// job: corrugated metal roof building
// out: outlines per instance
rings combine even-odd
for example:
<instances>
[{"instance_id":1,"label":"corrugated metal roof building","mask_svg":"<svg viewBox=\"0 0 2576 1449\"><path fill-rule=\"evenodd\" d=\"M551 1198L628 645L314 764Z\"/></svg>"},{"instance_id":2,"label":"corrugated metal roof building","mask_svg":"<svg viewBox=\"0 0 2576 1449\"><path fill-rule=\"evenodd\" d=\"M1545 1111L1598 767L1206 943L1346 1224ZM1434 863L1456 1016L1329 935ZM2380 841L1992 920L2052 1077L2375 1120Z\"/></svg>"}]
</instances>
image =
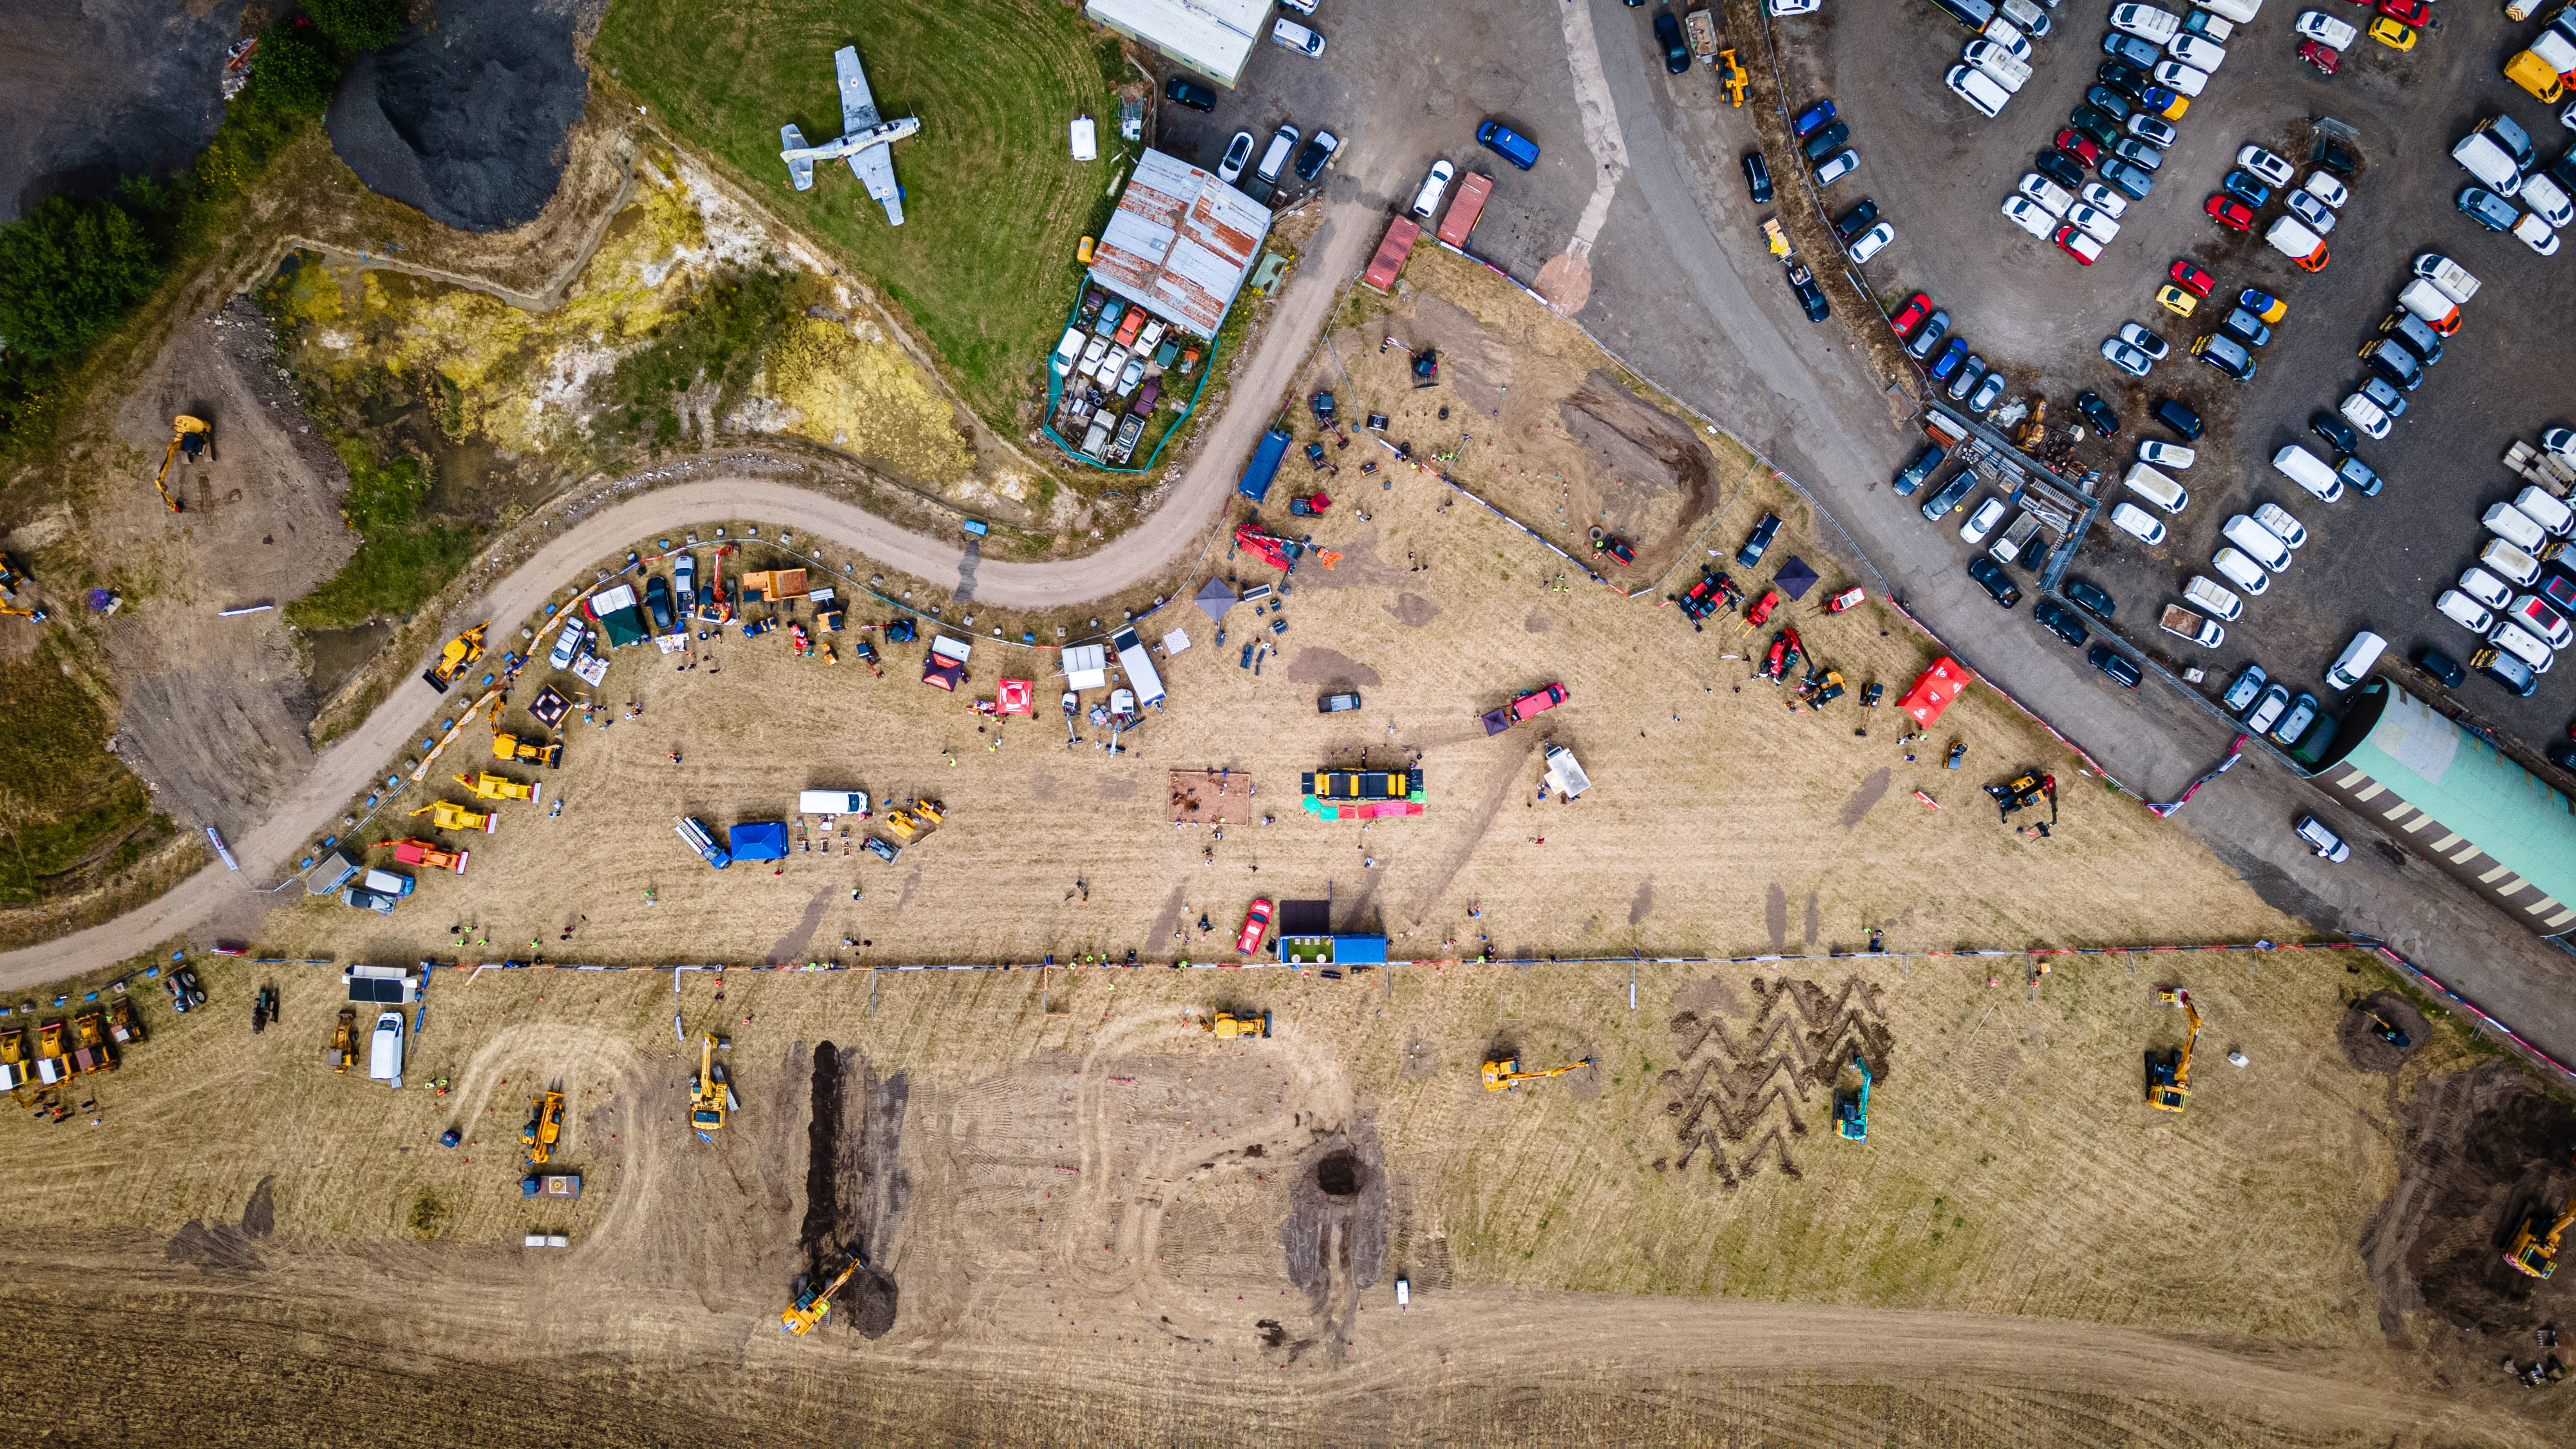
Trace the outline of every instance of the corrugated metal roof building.
<instances>
[{"instance_id":1,"label":"corrugated metal roof building","mask_svg":"<svg viewBox=\"0 0 2576 1449\"><path fill-rule=\"evenodd\" d=\"M2556 936L2576 925L2576 813L2569 800L2485 742L2380 676L2363 684L2330 749L2310 777L2313 782L2540 935Z\"/></svg>"},{"instance_id":2,"label":"corrugated metal roof building","mask_svg":"<svg viewBox=\"0 0 2576 1449\"><path fill-rule=\"evenodd\" d=\"M1272 212L1209 173L1160 151L1144 151L1095 252L1088 276L1100 286L1201 337L1213 337L1242 286L1271 224Z\"/></svg>"},{"instance_id":3,"label":"corrugated metal roof building","mask_svg":"<svg viewBox=\"0 0 2576 1449\"><path fill-rule=\"evenodd\" d=\"M1090 0L1085 12L1092 21L1154 48L1166 57L1231 89L1237 82L1267 19L1271 0Z\"/></svg>"}]
</instances>

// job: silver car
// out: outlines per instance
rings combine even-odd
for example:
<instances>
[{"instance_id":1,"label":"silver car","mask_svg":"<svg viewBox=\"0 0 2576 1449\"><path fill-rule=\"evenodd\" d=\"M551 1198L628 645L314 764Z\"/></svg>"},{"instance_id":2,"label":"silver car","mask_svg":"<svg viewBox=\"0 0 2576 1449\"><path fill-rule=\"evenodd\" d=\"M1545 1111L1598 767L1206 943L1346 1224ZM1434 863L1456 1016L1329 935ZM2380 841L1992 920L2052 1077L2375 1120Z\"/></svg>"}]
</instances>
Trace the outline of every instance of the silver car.
<instances>
[{"instance_id":1,"label":"silver car","mask_svg":"<svg viewBox=\"0 0 2576 1449\"><path fill-rule=\"evenodd\" d=\"M2310 846L2317 857L2332 863L2342 863L2348 860L2351 854L2349 845L2312 815L2303 815L2296 823L2295 832L2302 841Z\"/></svg>"}]
</instances>

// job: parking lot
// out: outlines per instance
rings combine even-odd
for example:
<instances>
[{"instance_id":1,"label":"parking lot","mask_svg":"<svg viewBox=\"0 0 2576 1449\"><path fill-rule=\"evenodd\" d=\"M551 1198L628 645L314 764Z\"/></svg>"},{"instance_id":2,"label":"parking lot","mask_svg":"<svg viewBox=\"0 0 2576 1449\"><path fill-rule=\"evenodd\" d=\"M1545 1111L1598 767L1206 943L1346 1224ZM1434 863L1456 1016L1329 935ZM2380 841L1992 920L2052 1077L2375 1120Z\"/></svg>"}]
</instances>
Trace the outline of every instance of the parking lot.
<instances>
[{"instance_id":1,"label":"parking lot","mask_svg":"<svg viewBox=\"0 0 2576 1449\"><path fill-rule=\"evenodd\" d=\"M2157 398L2177 397L2207 420L2200 461L2183 479L2193 500L2158 547L2097 523L2067 577L2094 582L2119 600L2118 627L2174 665L2200 664L2213 694L2248 660L2334 705L2321 671L2357 629L2385 634L2395 663L2431 646L2463 660L2476 642L2431 607L2485 541L2478 515L2525 485L2498 462L2509 443L2571 420L2563 386L2576 299L2565 272L2571 256L2544 258L2458 213L2453 198L2473 180L2447 154L2455 140L2499 108L2530 132L2545 164L2569 139L2552 116L2498 72L2534 24L2510 25L2494 7L2445 6L2410 54L2359 39L2331 80L2297 60L2293 5L2274 5L2229 39L2229 58L2177 126L2179 142L2098 263L2088 268L2010 225L1998 207L2094 81L2106 27L2100 10L2057 9L2055 35L2037 42L2036 74L1994 122L1978 117L1941 84L1968 32L1929 7L1905 7L1877 26L1840 25L1789 57L1802 71L1791 101L1833 95L1853 122L1866 164L1829 199L1837 214L1868 194L1897 228L1899 243L1866 269L1883 298L1927 291L1978 353L2009 374L2008 399L2044 394L2061 422L2079 390L2099 391L2123 418L2120 437L2079 444L2075 466L2101 469L2110 500L2141 436L2172 438L2147 415ZM2387 481L2381 496L2322 504L2273 471L2267 459L2291 441L2333 458L2306 426L2366 375L2354 353L2391 309L2412 257L2427 250L2452 255L2485 283L2389 438L2358 451ZM2245 143L2262 143L2308 171L2310 122L2329 116L2353 127L2361 160L2323 273L2305 274L2260 239L2282 206L2276 194L2247 235L2220 230L2200 209ZM2156 630L2153 615L2208 565L2223 521L2267 501L2290 510L2311 535L2287 572L2231 626L2223 648L2205 652ZM2249 285L2288 303L2253 380L2239 385L2184 354ZM2528 702L2474 677L2456 701L2538 752L2562 732L2576 683L2552 673ZM2139 382L2100 359L2098 344L2126 319L2146 323L2174 352ZM2171 261L2187 258L2216 276L2219 291L2189 320L2162 311L2151 298ZM1890 111L1929 123L1888 124Z\"/></svg>"}]
</instances>

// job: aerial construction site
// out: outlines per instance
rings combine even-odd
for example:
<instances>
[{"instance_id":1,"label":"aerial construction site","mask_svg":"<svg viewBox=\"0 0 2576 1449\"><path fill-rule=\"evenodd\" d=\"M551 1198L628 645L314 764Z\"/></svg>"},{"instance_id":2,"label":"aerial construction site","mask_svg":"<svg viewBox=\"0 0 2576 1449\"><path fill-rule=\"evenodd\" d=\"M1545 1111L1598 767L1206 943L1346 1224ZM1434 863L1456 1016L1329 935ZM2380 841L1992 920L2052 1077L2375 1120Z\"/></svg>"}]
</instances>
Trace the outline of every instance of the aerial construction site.
<instances>
[{"instance_id":1,"label":"aerial construction site","mask_svg":"<svg viewBox=\"0 0 2576 1449\"><path fill-rule=\"evenodd\" d=\"M2337 687L2217 710L2232 680L2125 636L2156 604L2086 583L2115 486L2047 410L1952 409L1867 308L1864 245L1827 261L1804 214L1830 184L1791 149L1838 119L1778 92L1863 27L1809 3L1405 14L1127 3L441 5L307 4L183 18L114 3L38 27L75 71L5 96L16 179L0 253L0 1025L16 1388L68 1436L197 1444L1308 1443L2047 1446L2554 1446L2576 1439L2576 1004L2565 963L2576 837L2559 765L2399 650ZM1919 542L1952 478L2018 504L1976 511L1973 583ZM2214 410L2191 486L2221 489L2236 419ZM2355 50L2347 80L2367 102L2415 71Z\"/></svg>"}]
</instances>

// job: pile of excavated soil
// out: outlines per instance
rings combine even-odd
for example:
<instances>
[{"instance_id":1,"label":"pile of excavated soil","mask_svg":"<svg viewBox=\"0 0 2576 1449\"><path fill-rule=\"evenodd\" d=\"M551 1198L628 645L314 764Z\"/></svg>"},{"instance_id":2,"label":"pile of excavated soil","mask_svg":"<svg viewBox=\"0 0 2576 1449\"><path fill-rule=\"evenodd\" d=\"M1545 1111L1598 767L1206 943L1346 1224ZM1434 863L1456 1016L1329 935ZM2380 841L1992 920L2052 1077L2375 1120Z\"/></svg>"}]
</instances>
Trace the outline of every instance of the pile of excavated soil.
<instances>
[{"instance_id":1,"label":"pile of excavated soil","mask_svg":"<svg viewBox=\"0 0 2576 1449\"><path fill-rule=\"evenodd\" d=\"M566 136L587 102L587 77L574 52L575 13L545 0L440 0L433 30L414 26L386 50L359 57L346 74L325 120L337 152L371 190L414 206L441 223L471 231L499 231L534 220L556 189L564 166Z\"/></svg>"},{"instance_id":2,"label":"pile of excavated soil","mask_svg":"<svg viewBox=\"0 0 2576 1449\"><path fill-rule=\"evenodd\" d=\"M214 133L223 116L219 79L242 12L239 0L181 7L149 0L15 0L0 34L0 72L10 79L0 90L0 221L14 220L47 195L65 191L78 195L104 194L126 175L163 171L181 164Z\"/></svg>"}]
</instances>

